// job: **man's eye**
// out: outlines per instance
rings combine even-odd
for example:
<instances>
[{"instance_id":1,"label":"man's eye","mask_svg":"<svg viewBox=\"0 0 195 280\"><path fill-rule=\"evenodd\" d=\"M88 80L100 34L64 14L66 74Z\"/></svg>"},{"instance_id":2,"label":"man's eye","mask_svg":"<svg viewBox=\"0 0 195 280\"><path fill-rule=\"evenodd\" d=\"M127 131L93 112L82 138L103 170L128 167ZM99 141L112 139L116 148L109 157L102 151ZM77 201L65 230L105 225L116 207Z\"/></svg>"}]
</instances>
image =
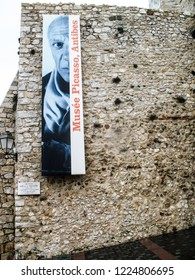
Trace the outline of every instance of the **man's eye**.
<instances>
[{"instance_id":1,"label":"man's eye","mask_svg":"<svg viewBox=\"0 0 195 280\"><path fill-rule=\"evenodd\" d=\"M64 43L60 42L55 42L57 43L53 43L53 47L57 49L61 49L62 48Z\"/></svg>"}]
</instances>

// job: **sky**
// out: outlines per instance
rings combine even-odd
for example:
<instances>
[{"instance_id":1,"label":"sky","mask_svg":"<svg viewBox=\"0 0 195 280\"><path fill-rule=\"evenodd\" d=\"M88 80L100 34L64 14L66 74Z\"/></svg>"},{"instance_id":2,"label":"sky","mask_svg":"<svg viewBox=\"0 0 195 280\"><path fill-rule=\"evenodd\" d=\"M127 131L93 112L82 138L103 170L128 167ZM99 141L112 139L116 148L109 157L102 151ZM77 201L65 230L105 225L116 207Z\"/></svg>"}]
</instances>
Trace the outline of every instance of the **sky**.
<instances>
[{"instance_id":1,"label":"sky","mask_svg":"<svg viewBox=\"0 0 195 280\"><path fill-rule=\"evenodd\" d=\"M0 36L1 40L0 47L0 106L17 72L18 68L19 56L18 57L19 44L18 39L20 36L20 23L21 7L21 3L37 3L35 2L44 3L58 3L62 2L64 3L87 4L94 4L99 5L104 4L122 6L135 6L144 8L148 8L148 0L67 0L49 0L51 1L43 0L8 0L4 1L1 1L0 18Z\"/></svg>"}]
</instances>

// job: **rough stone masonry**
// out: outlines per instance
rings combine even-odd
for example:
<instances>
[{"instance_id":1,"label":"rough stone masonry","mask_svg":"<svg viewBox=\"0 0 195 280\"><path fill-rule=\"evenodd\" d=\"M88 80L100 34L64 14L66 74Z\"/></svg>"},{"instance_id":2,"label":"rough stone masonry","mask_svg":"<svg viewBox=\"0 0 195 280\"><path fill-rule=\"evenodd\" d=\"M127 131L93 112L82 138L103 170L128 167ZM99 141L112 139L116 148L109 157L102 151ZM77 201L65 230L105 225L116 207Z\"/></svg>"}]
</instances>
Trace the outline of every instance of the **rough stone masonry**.
<instances>
[{"instance_id":1,"label":"rough stone masonry","mask_svg":"<svg viewBox=\"0 0 195 280\"><path fill-rule=\"evenodd\" d=\"M22 4L19 71L18 82L18 99L16 115L16 144L18 155L18 160L15 166L15 250L17 259L31 259L50 258L57 255L121 243L127 241L187 228L195 225L194 212L194 173L193 169L194 111L195 73L194 42L189 29L194 23L194 16L181 13L141 9L128 7L62 4L56 5L35 3L37 4ZM81 19L82 63L86 160L87 169L85 176L41 177L41 84L42 50L42 14L79 14ZM41 182L41 196L18 196L18 182Z\"/></svg>"},{"instance_id":2,"label":"rough stone masonry","mask_svg":"<svg viewBox=\"0 0 195 280\"><path fill-rule=\"evenodd\" d=\"M13 259L14 257L15 234L14 211L15 206L14 193L15 186L14 183L15 163L13 155L5 155L0 146L0 260L5 259ZM18 87L18 77L17 74L12 83L8 92L0 109L0 133L1 135L5 133L5 131L9 131L14 137L15 133L15 112L16 108Z\"/></svg>"}]
</instances>

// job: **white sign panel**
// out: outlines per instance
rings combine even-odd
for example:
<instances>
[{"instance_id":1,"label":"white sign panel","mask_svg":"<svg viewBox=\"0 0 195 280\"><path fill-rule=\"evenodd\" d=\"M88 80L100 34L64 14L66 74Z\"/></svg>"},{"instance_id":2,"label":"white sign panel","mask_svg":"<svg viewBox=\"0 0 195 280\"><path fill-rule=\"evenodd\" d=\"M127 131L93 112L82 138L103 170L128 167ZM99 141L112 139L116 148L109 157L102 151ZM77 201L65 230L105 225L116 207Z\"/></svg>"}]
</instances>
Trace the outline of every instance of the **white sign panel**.
<instances>
[{"instance_id":1,"label":"white sign panel","mask_svg":"<svg viewBox=\"0 0 195 280\"><path fill-rule=\"evenodd\" d=\"M71 133L71 174L85 174L85 161L84 140L83 117L83 109L82 88L81 65L81 57L80 34L80 21L78 15L72 15L69 19L69 23L70 53L70 101L71 107L70 111Z\"/></svg>"},{"instance_id":2,"label":"white sign panel","mask_svg":"<svg viewBox=\"0 0 195 280\"><path fill-rule=\"evenodd\" d=\"M18 195L40 195L40 182L21 182L19 183L18 184Z\"/></svg>"}]
</instances>

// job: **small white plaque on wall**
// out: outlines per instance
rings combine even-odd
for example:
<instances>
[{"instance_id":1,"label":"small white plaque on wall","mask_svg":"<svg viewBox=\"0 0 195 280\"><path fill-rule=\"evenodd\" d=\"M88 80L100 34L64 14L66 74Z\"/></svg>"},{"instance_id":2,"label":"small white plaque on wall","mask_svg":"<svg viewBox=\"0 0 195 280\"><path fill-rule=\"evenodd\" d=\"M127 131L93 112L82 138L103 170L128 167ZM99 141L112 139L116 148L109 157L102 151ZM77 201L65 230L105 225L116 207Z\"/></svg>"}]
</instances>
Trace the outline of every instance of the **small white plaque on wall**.
<instances>
[{"instance_id":1,"label":"small white plaque on wall","mask_svg":"<svg viewBox=\"0 0 195 280\"><path fill-rule=\"evenodd\" d=\"M18 195L40 195L40 182L19 182L18 185Z\"/></svg>"}]
</instances>

